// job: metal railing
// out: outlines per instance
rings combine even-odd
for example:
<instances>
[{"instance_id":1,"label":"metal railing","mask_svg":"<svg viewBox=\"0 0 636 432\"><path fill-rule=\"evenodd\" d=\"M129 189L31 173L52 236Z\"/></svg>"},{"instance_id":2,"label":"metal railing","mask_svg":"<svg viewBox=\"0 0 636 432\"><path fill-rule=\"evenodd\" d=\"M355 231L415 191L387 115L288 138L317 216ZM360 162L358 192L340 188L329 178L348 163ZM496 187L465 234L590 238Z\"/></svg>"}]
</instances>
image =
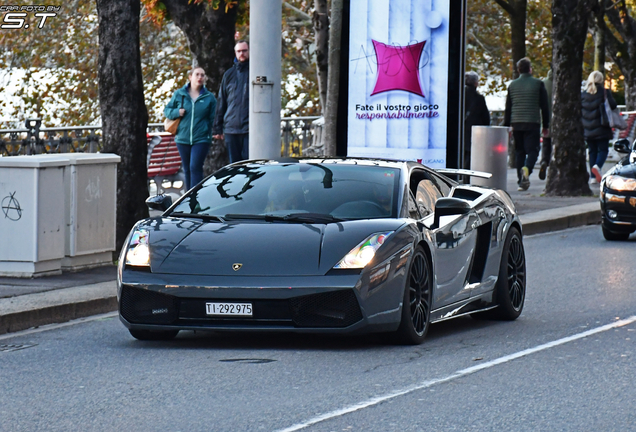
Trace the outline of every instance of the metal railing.
<instances>
[{"instance_id":1,"label":"metal railing","mask_svg":"<svg viewBox=\"0 0 636 432\"><path fill-rule=\"evenodd\" d=\"M92 153L101 151L101 126L82 126L64 127L42 128L40 119L26 119L24 129L0 129L0 155L4 156L25 155L47 153L81 152Z\"/></svg>"},{"instance_id":2,"label":"metal railing","mask_svg":"<svg viewBox=\"0 0 636 432\"><path fill-rule=\"evenodd\" d=\"M315 125L314 121L321 117L308 117L281 118L281 152L283 157L298 157L303 156L304 151L314 144Z\"/></svg>"},{"instance_id":3,"label":"metal railing","mask_svg":"<svg viewBox=\"0 0 636 432\"><path fill-rule=\"evenodd\" d=\"M88 126L54 127L50 128L42 127L41 119L26 119L24 129L0 129L0 156L33 155L31 154L77 152L90 153L96 153L102 151L102 131L100 125ZM303 151L314 145L314 121L320 117L294 117L281 119L281 156L303 156ZM162 123L152 123L148 125L148 133L165 131Z\"/></svg>"},{"instance_id":4,"label":"metal railing","mask_svg":"<svg viewBox=\"0 0 636 432\"><path fill-rule=\"evenodd\" d=\"M504 121L504 111L496 110L494 111L490 111L490 116L491 120L490 125L493 126L502 126Z\"/></svg>"}]
</instances>

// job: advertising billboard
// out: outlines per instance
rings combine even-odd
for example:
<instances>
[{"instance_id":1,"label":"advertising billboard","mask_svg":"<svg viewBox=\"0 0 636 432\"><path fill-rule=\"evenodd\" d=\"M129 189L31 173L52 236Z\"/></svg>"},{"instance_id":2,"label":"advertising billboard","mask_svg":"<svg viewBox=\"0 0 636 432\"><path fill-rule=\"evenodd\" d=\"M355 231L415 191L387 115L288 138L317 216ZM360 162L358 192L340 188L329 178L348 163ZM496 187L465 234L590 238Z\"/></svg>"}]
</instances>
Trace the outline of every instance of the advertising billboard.
<instances>
[{"instance_id":1,"label":"advertising billboard","mask_svg":"<svg viewBox=\"0 0 636 432\"><path fill-rule=\"evenodd\" d=\"M447 163L447 152L449 113L457 115L457 106L449 107L449 76L454 76L449 69L453 63L450 59L451 0L350 0L348 37L347 86L347 156L356 156L416 160L432 167L454 166L457 162ZM452 145L456 146L457 134L455 130ZM451 104L458 105L459 100L452 100ZM454 117L450 124L458 123Z\"/></svg>"}]
</instances>

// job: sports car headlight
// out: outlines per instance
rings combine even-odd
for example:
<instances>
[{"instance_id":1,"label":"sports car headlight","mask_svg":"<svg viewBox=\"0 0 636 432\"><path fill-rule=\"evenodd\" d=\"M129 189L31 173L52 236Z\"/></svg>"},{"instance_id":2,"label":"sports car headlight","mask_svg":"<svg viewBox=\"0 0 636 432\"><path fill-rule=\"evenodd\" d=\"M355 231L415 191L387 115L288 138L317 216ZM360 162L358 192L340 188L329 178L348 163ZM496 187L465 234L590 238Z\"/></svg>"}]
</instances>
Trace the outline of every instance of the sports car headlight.
<instances>
[{"instance_id":1,"label":"sports car headlight","mask_svg":"<svg viewBox=\"0 0 636 432\"><path fill-rule=\"evenodd\" d=\"M126 265L135 266L150 266L149 237L149 231L139 229L133 232L126 255Z\"/></svg>"},{"instance_id":2,"label":"sports car headlight","mask_svg":"<svg viewBox=\"0 0 636 432\"><path fill-rule=\"evenodd\" d=\"M349 252L334 268L343 269L354 269L363 268L373 259L378 248L383 244L385 240L393 231L372 234Z\"/></svg>"},{"instance_id":3,"label":"sports car headlight","mask_svg":"<svg viewBox=\"0 0 636 432\"><path fill-rule=\"evenodd\" d=\"M636 191L636 179L628 178L616 175L609 175L605 181L605 185L610 189L617 191Z\"/></svg>"}]
</instances>

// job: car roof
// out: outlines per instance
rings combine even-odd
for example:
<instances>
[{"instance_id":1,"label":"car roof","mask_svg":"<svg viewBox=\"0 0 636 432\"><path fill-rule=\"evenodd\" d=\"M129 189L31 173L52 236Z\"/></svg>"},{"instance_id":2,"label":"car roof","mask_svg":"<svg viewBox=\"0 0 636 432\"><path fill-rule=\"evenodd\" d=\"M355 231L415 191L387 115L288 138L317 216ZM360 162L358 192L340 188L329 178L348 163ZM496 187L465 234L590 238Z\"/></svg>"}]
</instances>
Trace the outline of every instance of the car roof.
<instances>
[{"instance_id":1,"label":"car roof","mask_svg":"<svg viewBox=\"0 0 636 432\"><path fill-rule=\"evenodd\" d=\"M313 157L307 158L304 157L300 158L289 158L267 159L263 159L245 160L232 165L245 164L260 164L264 165L271 164L294 163L334 164L356 165L369 166L379 166L393 168L404 169L408 165L413 164L423 166L415 162L399 160L373 158L353 157L322 157L324 158Z\"/></svg>"}]
</instances>

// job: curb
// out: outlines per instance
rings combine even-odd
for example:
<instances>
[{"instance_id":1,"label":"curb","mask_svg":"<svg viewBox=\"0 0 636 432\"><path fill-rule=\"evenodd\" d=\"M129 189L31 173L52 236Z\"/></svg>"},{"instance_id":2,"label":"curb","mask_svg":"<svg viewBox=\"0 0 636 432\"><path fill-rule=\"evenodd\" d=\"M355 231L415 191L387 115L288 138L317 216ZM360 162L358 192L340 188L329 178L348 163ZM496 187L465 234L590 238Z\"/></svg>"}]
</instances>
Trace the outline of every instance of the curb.
<instances>
[{"instance_id":1,"label":"curb","mask_svg":"<svg viewBox=\"0 0 636 432\"><path fill-rule=\"evenodd\" d=\"M11 333L30 328L55 323L61 323L88 316L110 312L117 310L116 281L101 283L13 297L0 299L0 334Z\"/></svg>"},{"instance_id":2,"label":"curb","mask_svg":"<svg viewBox=\"0 0 636 432\"><path fill-rule=\"evenodd\" d=\"M519 216L522 224L523 235L530 235L562 230L575 227L597 224L601 222L601 211L599 202L587 203L564 207L546 210Z\"/></svg>"}]
</instances>

